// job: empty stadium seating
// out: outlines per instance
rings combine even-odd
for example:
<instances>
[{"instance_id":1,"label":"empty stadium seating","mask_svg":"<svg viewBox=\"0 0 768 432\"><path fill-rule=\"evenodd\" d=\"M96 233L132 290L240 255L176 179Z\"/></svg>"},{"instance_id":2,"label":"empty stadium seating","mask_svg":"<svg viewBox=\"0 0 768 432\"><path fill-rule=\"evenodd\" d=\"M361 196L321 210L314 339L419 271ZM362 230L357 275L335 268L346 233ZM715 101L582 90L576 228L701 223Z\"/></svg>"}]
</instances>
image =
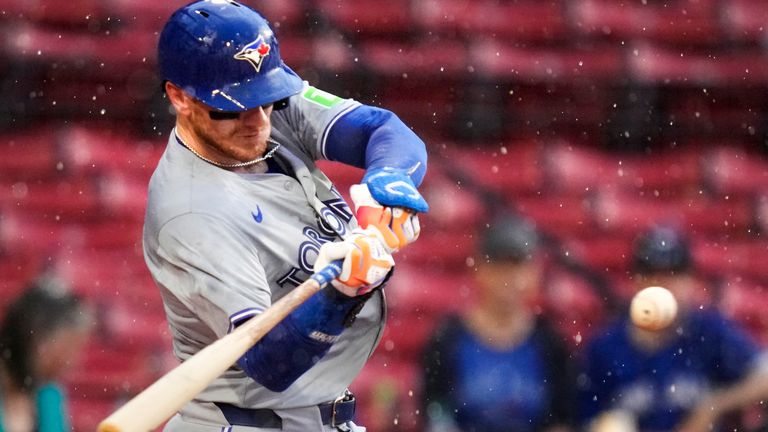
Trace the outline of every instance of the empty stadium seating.
<instances>
[{"instance_id":1,"label":"empty stadium seating","mask_svg":"<svg viewBox=\"0 0 768 432\"><path fill-rule=\"evenodd\" d=\"M637 40L648 40L687 45L709 45L718 43L722 38L723 28L719 25L715 3L711 1L674 1L661 3L647 2L616 2L608 0L588 0L572 2L572 25L579 33L597 38L608 38L620 41Z\"/></svg>"},{"instance_id":2,"label":"empty stadium seating","mask_svg":"<svg viewBox=\"0 0 768 432\"><path fill-rule=\"evenodd\" d=\"M764 2L757 0L734 0L723 3L724 10L722 16L724 20L724 31L729 37L737 42L745 41L757 43L762 43L765 33L765 20L768 19L768 5Z\"/></svg>"},{"instance_id":3,"label":"empty stadium seating","mask_svg":"<svg viewBox=\"0 0 768 432\"><path fill-rule=\"evenodd\" d=\"M545 2L535 1L506 2L454 0L430 0L415 2L412 7L413 13L412 22L423 32L436 35L460 37L468 39L485 36L505 38L525 43L544 43L563 40L568 32L563 3L558 1Z\"/></svg>"}]
</instances>

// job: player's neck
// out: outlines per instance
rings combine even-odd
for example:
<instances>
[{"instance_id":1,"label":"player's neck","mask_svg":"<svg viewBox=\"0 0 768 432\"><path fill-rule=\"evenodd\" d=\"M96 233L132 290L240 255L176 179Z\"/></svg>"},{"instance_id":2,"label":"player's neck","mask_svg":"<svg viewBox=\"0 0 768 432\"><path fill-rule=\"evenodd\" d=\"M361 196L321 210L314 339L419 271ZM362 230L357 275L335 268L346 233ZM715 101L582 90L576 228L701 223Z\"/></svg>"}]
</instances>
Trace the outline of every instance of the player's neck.
<instances>
[{"instance_id":1,"label":"player's neck","mask_svg":"<svg viewBox=\"0 0 768 432\"><path fill-rule=\"evenodd\" d=\"M213 148L204 144L202 140L194 133L192 129L187 127L183 122L177 122L176 127L176 133L183 145L189 149L194 154L204 160L209 161L215 164L227 164L239 162L240 161L232 160Z\"/></svg>"},{"instance_id":2,"label":"player's neck","mask_svg":"<svg viewBox=\"0 0 768 432\"><path fill-rule=\"evenodd\" d=\"M488 344L500 348L509 348L518 344L526 338L533 326L534 318L528 310L508 311L504 314L494 313L482 308L476 308L469 311L466 318L468 324L478 336Z\"/></svg>"},{"instance_id":3,"label":"player's neck","mask_svg":"<svg viewBox=\"0 0 768 432\"><path fill-rule=\"evenodd\" d=\"M653 353L667 347L672 340L676 337L676 326L673 325L666 329L658 331L645 330L630 324L627 329L630 333L630 337L636 347L645 352L649 353Z\"/></svg>"},{"instance_id":4,"label":"player's neck","mask_svg":"<svg viewBox=\"0 0 768 432\"><path fill-rule=\"evenodd\" d=\"M4 424L0 424L0 429L4 429L8 432L33 430L34 422L34 405L32 397L29 391L14 386L10 378L0 365L0 405L0 411L4 414L3 418Z\"/></svg>"},{"instance_id":5,"label":"player's neck","mask_svg":"<svg viewBox=\"0 0 768 432\"><path fill-rule=\"evenodd\" d=\"M242 162L223 155L223 153L212 147L206 144L189 128L185 127L183 122L177 122L175 132L182 145L200 159L211 164L230 171L241 173L264 173L269 169L265 159L272 156L272 151L257 160Z\"/></svg>"}]
</instances>

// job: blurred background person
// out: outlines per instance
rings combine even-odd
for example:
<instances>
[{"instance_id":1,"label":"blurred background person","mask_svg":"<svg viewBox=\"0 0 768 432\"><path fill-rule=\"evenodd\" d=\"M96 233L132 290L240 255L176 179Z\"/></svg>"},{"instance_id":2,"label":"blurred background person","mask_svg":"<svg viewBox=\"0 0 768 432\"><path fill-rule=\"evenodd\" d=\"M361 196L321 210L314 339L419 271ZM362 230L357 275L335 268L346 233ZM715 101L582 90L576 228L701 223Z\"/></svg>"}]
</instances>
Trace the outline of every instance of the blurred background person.
<instances>
[{"instance_id":1,"label":"blurred background person","mask_svg":"<svg viewBox=\"0 0 768 432\"><path fill-rule=\"evenodd\" d=\"M572 378L568 349L545 317L538 315L536 305L540 295L544 267L539 236L534 225L527 220L510 215L495 219L481 235L475 271L475 301L464 313L448 315L429 341L423 356L423 405L428 431L500 431L569 431L572 420Z\"/></svg>"},{"instance_id":2,"label":"blurred background person","mask_svg":"<svg viewBox=\"0 0 768 432\"><path fill-rule=\"evenodd\" d=\"M9 305L4 315L0 329L0 432L61 432L70 430L67 408L66 395L59 382L65 372L77 364L79 356L91 332L92 315L87 305L55 281L42 279L31 285Z\"/></svg>"},{"instance_id":3,"label":"blurred background person","mask_svg":"<svg viewBox=\"0 0 768 432\"><path fill-rule=\"evenodd\" d=\"M640 233L633 246L632 269L634 273L632 283L635 291L650 286L661 286L669 289L678 300L677 320L666 328L658 331L644 330L632 324L627 313L598 333L588 346L579 377L580 420L596 432L607 417L616 418L617 413L629 420L628 430L647 432L675 431L690 432L717 430L722 416L749 405L768 395L768 370L765 357L747 332L702 299L703 286L697 278L688 239L682 231L672 226L655 225Z\"/></svg>"}]
</instances>

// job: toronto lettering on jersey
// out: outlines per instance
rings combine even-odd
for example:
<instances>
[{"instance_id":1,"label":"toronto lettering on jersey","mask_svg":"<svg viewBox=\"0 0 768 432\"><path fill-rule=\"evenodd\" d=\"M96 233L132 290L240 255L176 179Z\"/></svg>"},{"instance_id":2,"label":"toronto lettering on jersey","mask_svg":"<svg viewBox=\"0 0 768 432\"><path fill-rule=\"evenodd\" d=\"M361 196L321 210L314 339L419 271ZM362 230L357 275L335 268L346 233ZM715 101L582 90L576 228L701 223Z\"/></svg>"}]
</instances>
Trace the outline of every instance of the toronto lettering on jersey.
<instances>
[{"instance_id":1,"label":"toronto lettering on jersey","mask_svg":"<svg viewBox=\"0 0 768 432\"><path fill-rule=\"evenodd\" d=\"M321 216L317 220L317 227L304 226L303 233L306 240L299 245L297 255L298 267L293 267L276 282L282 287L295 287L306 281L313 273L313 266L322 244L333 241L346 235L348 229L347 225L353 218L352 212L342 197L322 202L326 205L320 210Z\"/></svg>"}]
</instances>

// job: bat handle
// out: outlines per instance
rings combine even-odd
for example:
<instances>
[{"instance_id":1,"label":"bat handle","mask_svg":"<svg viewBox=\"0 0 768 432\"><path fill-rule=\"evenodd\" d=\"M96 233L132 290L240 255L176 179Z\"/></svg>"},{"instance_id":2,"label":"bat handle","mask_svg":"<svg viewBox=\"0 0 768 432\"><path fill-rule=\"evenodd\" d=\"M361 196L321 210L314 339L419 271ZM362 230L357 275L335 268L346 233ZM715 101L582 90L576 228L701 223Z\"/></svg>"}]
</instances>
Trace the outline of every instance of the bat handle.
<instances>
[{"instance_id":1,"label":"bat handle","mask_svg":"<svg viewBox=\"0 0 768 432\"><path fill-rule=\"evenodd\" d=\"M330 262L327 266L314 274L311 278L317 282L320 288L324 287L334 279L338 277L341 273L342 269L343 260L335 260Z\"/></svg>"}]
</instances>

